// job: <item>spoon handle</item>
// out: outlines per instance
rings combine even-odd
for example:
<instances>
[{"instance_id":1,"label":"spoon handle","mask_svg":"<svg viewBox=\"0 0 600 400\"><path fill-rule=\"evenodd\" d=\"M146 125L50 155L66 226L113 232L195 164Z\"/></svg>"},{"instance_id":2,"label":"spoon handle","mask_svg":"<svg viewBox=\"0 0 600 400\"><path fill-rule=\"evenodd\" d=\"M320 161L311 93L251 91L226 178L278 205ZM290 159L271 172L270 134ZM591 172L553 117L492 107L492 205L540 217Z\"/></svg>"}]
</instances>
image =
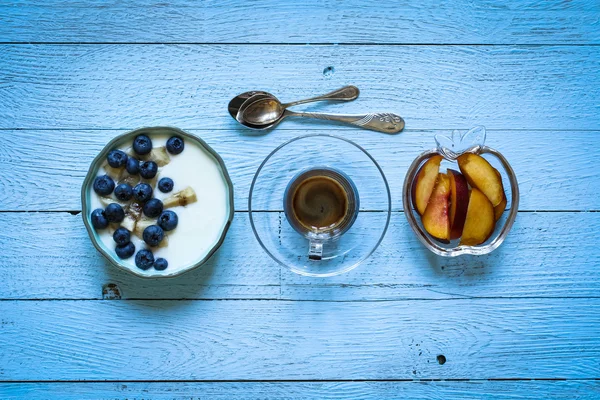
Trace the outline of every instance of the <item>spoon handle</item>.
<instances>
[{"instance_id":1,"label":"spoon handle","mask_svg":"<svg viewBox=\"0 0 600 400\"><path fill-rule=\"evenodd\" d=\"M335 101L351 101L356 99L359 95L359 90L356 86L349 85L323 95L311 98L288 103L281 105L284 109L291 106L313 102L326 100Z\"/></svg>"},{"instance_id":2,"label":"spoon handle","mask_svg":"<svg viewBox=\"0 0 600 400\"><path fill-rule=\"evenodd\" d=\"M288 110L285 111L285 116L294 116L311 118L316 119L336 121L351 124L363 128L385 133L392 134L398 133L403 130L405 123L401 117L392 113L372 113L361 115L346 115L319 113L303 112L295 112Z\"/></svg>"}]
</instances>

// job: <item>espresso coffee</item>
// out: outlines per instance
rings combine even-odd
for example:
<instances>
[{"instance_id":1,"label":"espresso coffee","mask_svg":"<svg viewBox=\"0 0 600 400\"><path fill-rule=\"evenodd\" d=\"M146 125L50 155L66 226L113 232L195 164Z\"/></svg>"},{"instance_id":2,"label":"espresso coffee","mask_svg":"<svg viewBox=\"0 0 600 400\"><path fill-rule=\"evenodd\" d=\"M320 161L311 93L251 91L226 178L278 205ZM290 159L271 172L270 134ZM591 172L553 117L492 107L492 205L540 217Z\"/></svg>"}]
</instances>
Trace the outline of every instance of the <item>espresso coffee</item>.
<instances>
[{"instance_id":1,"label":"espresso coffee","mask_svg":"<svg viewBox=\"0 0 600 400\"><path fill-rule=\"evenodd\" d=\"M326 240L338 237L349 229L356 219L359 207L358 193L353 183L347 175L330 167L318 167L305 170L295 176L289 183L284 196L284 208L286 217L291 226L299 233L311 239L320 240Z\"/></svg>"},{"instance_id":2,"label":"espresso coffee","mask_svg":"<svg viewBox=\"0 0 600 400\"><path fill-rule=\"evenodd\" d=\"M292 211L297 221L306 228L313 231L320 231L333 229L343 221L348 212L348 198L345 190L336 180L327 176L312 176L299 183L292 196Z\"/></svg>"}]
</instances>

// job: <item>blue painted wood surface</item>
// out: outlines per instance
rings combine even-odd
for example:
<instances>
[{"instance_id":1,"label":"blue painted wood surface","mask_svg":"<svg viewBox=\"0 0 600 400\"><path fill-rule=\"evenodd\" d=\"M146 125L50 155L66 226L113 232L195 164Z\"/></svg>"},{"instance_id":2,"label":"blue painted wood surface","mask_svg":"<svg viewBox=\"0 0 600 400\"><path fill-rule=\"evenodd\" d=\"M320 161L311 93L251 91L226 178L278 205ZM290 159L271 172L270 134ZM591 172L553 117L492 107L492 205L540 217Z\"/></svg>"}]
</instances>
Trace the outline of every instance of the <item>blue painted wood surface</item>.
<instances>
[{"instance_id":1,"label":"blue painted wood surface","mask_svg":"<svg viewBox=\"0 0 600 400\"><path fill-rule=\"evenodd\" d=\"M132 399L245 398L249 399L516 398L600 398L600 239L600 170L595 166L600 155L600 4L594 1L422 2L379 3L322 1L284 3L271 0L190 2L182 0L95 3L75 0L25 1L0 3L0 317L0 399ZM91 159L113 135L140 125L173 124L201 136L225 158L236 189L236 217L224 245L204 268L169 281L139 280L108 265L88 242L79 213L78 189ZM350 273L329 279L304 278L278 268L253 239L246 210L249 183L262 158L277 145L306 131L342 134L364 146L380 162L392 186L394 212L388 234L374 256ZM489 127L489 144L503 152L515 168L521 187L520 211L512 233L500 248L489 256L442 259L429 254L414 238L401 211L400 189L407 167L415 156L434 145L433 135L478 124ZM225 111L229 98L248 89L267 89L286 101L311 96L347 84L359 85L362 96L354 103L306 106L311 110L358 113L386 109L406 117L407 131L394 137L334 125L290 120L262 137L239 127Z\"/></svg>"}]
</instances>

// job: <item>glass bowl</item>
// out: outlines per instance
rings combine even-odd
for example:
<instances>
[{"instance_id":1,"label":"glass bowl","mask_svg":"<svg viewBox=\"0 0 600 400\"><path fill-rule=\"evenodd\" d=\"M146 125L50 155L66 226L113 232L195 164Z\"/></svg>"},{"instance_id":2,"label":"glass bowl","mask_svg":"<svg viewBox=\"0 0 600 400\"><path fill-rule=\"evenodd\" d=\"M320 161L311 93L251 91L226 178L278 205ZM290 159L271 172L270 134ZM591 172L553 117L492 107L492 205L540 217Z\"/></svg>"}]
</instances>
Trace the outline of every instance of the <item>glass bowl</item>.
<instances>
[{"instance_id":1,"label":"glass bowl","mask_svg":"<svg viewBox=\"0 0 600 400\"><path fill-rule=\"evenodd\" d=\"M317 277L333 276L352 270L372 254L381 242L387 230L391 213L391 197L388 184L383 172L372 156L358 145L347 139L327 134L312 134L295 138L279 146L268 155L258 168L251 185L248 202L250 223L256 238L262 247L276 262L298 274ZM313 167L324 167L345 173L354 184L360 200L356 219L350 228L338 238L324 242L321 260L309 259L309 242L307 238L296 231L288 221L284 211L284 195L291 180L304 170Z\"/></svg>"},{"instance_id":2,"label":"glass bowl","mask_svg":"<svg viewBox=\"0 0 600 400\"><path fill-rule=\"evenodd\" d=\"M134 130L118 136L111 140L96 157L92 162L81 188L82 214L83 221L91 241L97 250L112 264L118 268L144 278L157 278L174 277L203 265L218 249L223 242L234 216L234 198L233 185L223 160L211 147L198 137L174 127L149 127ZM107 155L112 149L121 148L127 143L131 143L135 137L142 133L146 134L150 137L178 135L195 144L212 158L227 185L226 206L227 219L221 228L220 233L213 243L208 246L205 252L200 253L195 261L175 269L168 268L162 271L158 271L153 268L144 271L136 267L133 261L133 257L123 260L117 257L113 246L107 246L101 238L99 233L91 224L91 215L94 201L93 182L106 159Z\"/></svg>"},{"instance_id":3,"label":"glass bowl","mask_svg":"<svg viewBox=\"0 0 600 400\"><path fill-rule=\"evenodd\" d=\"M403 201L404 213L410 226L420 241L432 252L440 256L449 257L454 257L467 254L472 255L485 255L499 247L505 239L513 225L518 212L519 198L519 191L517 179L512 168L504 156L496 150L485 146L486 131L484 127L478 126L461 135L458 131L454 131L451 137L436 135L437 148L424 152L415 159L410 166L406 175L403 188ZM495 168L500 172L507 200L507 209L498 220L490 237L483 244L472 246L459 244L457 239L444 243L432 237L424 228L419 215L413 203L412 193L416 175L425 161L435 155L441 155L443 160L440 166L440 172L446 167L453 167L458 170L456 159L464 153L474 153L482 156Z\"/></svg>"}]
</instances>

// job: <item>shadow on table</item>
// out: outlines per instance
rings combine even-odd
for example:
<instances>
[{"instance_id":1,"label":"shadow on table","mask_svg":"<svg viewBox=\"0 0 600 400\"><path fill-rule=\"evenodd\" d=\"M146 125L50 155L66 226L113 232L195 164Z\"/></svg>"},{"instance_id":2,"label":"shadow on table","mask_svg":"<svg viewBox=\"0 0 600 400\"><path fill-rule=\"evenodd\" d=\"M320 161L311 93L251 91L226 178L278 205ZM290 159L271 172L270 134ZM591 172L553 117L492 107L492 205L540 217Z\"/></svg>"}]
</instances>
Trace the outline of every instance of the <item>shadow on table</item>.
<instances>
[{"instance_id":1,"label":"shadow on table","mask_svg":"<svg viewBox=\"0 0 600 400\"><path fill-rule=\"evenodd\" d=\"M437 276L452 279L458 278L466 280L476 280L495 273L502 265L504 257L503 245L491 253L483 256L464 255L452 258L437 256L420 243L408 225L405 225L402 230L405 235L410 235L411 239L414 243L410 247L414 249L417 257L426 260L433 273Z\"/></svg>"},{"instance_id":2,"label":"shadow on table","mask_svg":"<svg viewBox=\"0 0 600 400\"><path fill-rule=\"evenodd\" d=\"M103 285L103 299L110 300L126 299L131 300L163 300L202 299L215 297L215 285L210 283L214 280L215 271L219 258L218 250L207 263L193 270L176 277L159 279L155 278L141 278L120 270L111 264L106 263L107 284ZM167 303L175 306L178 302Z\"/></svg>"}]
</instances>

